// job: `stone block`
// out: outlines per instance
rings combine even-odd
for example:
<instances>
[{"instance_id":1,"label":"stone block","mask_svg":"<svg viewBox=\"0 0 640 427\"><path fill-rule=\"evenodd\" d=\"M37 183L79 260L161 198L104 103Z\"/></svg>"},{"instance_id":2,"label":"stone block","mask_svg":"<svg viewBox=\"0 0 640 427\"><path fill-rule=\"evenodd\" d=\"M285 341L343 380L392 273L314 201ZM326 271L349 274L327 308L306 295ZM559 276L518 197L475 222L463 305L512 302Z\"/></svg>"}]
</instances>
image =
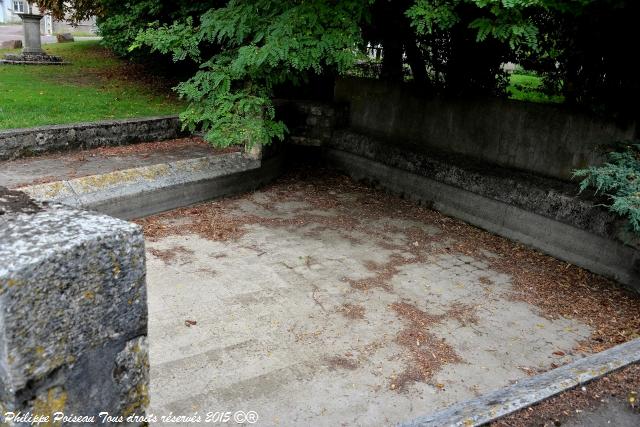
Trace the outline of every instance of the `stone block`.
<instances>
[{"instance_id":1,"label":"stone block","mask_svg":"<svg viewBox=\"0 0 640 427\"><path fill-rule=\"evenodd\" d=\"M103 410L117 416L143 415L147 404L148 376L148 354L146 346L147 322L144 240L139 226L97 213L83 211L61 205L35 202L23 193L0 188L0 420L2 425L29 425L11 419L8 412L49 416L54 412L97 417Z\"/></svg>"},{"instance_id":2,"label":"stone block","mask_svg":"<svg viewBox=\"0 0 640 427\"><path fill-rule=\"evenodd\" d=\"M72 34L68 33L67 33L56 34L57 42L60 43L74 42L74 38Z\"/></svg>"},{"instance_id":3,"label":"stone block","mask_svg":"<svg viewBox=\"0 0 640 427\"><path fill-rule=\"evenodd\" d=\"M0 46L3 49L20 49L24 46L21 40L9 40L1 43Z\"/></svg>"}]
</instances>

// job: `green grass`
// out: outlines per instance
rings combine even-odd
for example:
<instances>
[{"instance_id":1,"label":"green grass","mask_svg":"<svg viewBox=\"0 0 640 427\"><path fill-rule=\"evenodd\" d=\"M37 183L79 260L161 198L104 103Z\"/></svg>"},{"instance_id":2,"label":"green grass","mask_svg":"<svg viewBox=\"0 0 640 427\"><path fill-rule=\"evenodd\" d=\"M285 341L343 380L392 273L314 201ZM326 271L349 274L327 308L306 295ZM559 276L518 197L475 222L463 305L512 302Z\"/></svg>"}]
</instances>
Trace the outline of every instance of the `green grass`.
<instances>
[{"instance_id":1,"label":"green grass","mask_svg":"<svg viewBox=\"0 0 640 427\"><path fill-rule=\"evenodd\" d=\"M147 82L142 82L131 72L132 68L100 46L96 40L72 43L45 45L45 49L48 53L61 56L73 64L62 66L40 66L0 65L0 129L19 128L55 124L172 114L180 112L183 106L169 90L160 91ZM10 51L0 49L0 56Z\"/></svg>"},{"instance_id":2,"label":"green grass","mask_svg":"<svg viewBox=\"0 0 640 427\"><path fill-rule=\"evenodd\" d=\"M543 93L541 89L542 85L542 78L534 75L513 73L510 77L510 83L507 89L510 99L539 103L563 103L563 97L559 95L555 95L551 96Z\"/></svg>"}]
</instances>

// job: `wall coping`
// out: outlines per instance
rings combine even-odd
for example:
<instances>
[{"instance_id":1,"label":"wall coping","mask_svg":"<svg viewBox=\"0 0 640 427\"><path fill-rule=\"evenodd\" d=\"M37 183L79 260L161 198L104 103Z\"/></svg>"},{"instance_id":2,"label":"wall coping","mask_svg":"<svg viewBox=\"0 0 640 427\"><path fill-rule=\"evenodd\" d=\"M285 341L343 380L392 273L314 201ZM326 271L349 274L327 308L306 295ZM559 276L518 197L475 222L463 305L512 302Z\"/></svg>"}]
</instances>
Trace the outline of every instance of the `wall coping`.
<instances>
[{"instance_id":1,"label":"wall coping","mask_svg":"<svg viewBox=\"0 0 640 427\"><path fill-rule=\"evenodd\" d=\"M109 120L102 121L40 126L39 127L10 129L0 131L0 161L9 160L52 152L67 151L77 149L86 149L104 146L116 146L142 142L156 141L176 138L184 135L178 116L172 115L150 117Z\"/></svg>"},{"instance_id":2,"label":"wall coping","mask_svg":"<svg viewBox=\"0 0 640 427\"><path fill-rule=\"evenodd\" d=\"M0 130L0 140L8 135L21 134L27 134L52 130L57 130L76 129L109 126L149 122L171 119L179 119L179 115L158 115L160 116L140 117L136 118L116 119L86 122L77 122L66 124L43 125L34 127L5 129Z\"/></svg>"},{"instance_id":3,"label":"wall coping","mask_svg":"<svg viewBox=\"0 0 640 427\"><path fill-rule=\"evenodd\" d=\"M578 194L578 184L563 181L526 172L489 164L483 161L459 155L436 153L423 153L388 144L381 140L348 130L336 131L328 147L358 155L394 167L439 181L543 216L638 249L640 242L626 230L623 219L606 210L592 192L588 191Z\"/></svg>"}]
</instances>

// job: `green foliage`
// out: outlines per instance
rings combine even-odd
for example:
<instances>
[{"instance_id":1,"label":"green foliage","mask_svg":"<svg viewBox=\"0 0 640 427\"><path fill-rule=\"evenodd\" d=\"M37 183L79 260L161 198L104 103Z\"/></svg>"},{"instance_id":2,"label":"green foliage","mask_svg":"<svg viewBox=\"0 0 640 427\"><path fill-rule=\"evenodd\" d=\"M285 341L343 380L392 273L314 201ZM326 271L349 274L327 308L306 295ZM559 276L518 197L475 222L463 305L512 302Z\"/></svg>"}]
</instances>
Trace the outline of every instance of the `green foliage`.
<instances>
[{"instance_id":1,"label":"green foliage","mask_svg":"<svg viewBox=\"0 0 640 427\"><path fill-rule=\"evenodd\" d=\"M635 119L634 114L637 109L637 100L640 95L640 75L634 67L629 66L629 40L637 40L637 18L640 14L640 3L636 0L544 0L542 9L533 16L539 29L538 48L534 51L521 50L517 52L516 62L539 73L544 77L544 84L549 93L561 90L565 103L603 115L616 117L620 121Z\"/></svg>"},{"instance_id":2,"label":"green foliage","mask_svg":"<svg viewBox=\"0 0 640 427\"><path fill-rule=\"evenodd\" d=\"M461 0L436 0L432 1L426 0L417 0L412 7L409 8L406 13L411 20L413 25L416 29L418 34L430 34L437 30L447 30L451 28L461 20L454 8L459 4Z\"/></svg>"},{"instance_id":3,"label":"green foliage","mask_svg":"<svg viewBox=\"0 0 640 427\"><path fill-rule=\"evenodd\" d=\"M361 42L359 22L364 18L366 2L317 0L304 1L232 0L223 7L211 9L203 14L198 25L190 18L168 25L152 25L137 36L135 47L149 46L152 50L173 55L174 60L179 61L189 58L201 62L205 47L216 46L217 52L202 62L198 71L192 78L177 87L178 93L190 103L181 117L186 127L191 130L200 129L205 132L205 138L218 146L266 144L275 138L282 139L286 130L284 124L275 120L275 112L270 98L276 85L288 82L303 83L313 74L328 72L343 73L351 67L358 55L356 47Z\"/></svg>"},{"instance_id":4,"label":"green foliage","mask_svg":"<svg viewBox=\"0 0 640 427\"><path fill-rule=\"evenodd\" d=\"M600 166L574 171L574 176L583 178L580 184L581 191L593 186L598 193L604 193L611 201L609 209L613 212L628 219L630 228L636 233L640 235L640 141L617 143L614 150L607 154L608 162Z\"/></svg>"},{"instance_id":5,"label":"green foliage","mask_svg":"<svg viewBox=\"0 0 640 427\"><path fill-rule=\"evenodd\" d=\"M544 6L544 0L416 0L413 6L407 10L407 15L412 19L412 24L419 34L430 34L437 30L448 30L458 23L462 22L470 28L476 30L476 41L480 42L492 37L500 41L508 43L512 49L523 46L532 49L537 49L538 29L533 19L533 11ZM469 6L474 7L477 15L468 22L464 22L460 12L466 6L469 10Z\"/></svg>"},{"instance_id":6,"label":"green foliage","mask_svg":"<svg viewBox=\"0 0 640 427\"><path fill-rule=\"evenodd\" d=\"M99 21L99 31L103 38L103 44L111 49L117 54L121 56L126 56L128 52L128 47L132 44L140 30L142 29L141 23L148 17L152 17L156 16L159 10L157 3L153 0L145 0L143 1L130 3L130 7L126 9L121 9L119 13L114 11L107 19Z\"/></svg>"},{"instance_id":7,"label":"green foliage","mask_svg":"<svg viewBox=\"0 0 640 427\"><path fill-rule=\"evenodd\" d=\"M543 79L533 73L524 71L518 71L510 75L510 83L507 89L510 98L516 100L539 103L562 103L563 99L562 96L555 94L550 95L546 93L543 88Z\"/></svg>"},{"instance_id":8,"label":"green foliage","mask_svg":"<svg viewBox=\"0 0 640 427\"><path fill-rule=\"evenodd\" d=\"M76 0L73 2L65 1L64 4L75 6L81 12L86 9L98 9L97 23L105 45L121 56L130 56L130 47L135 41L138 34L153 24L157 25L166 24L191 18L197 18L211 8L223 2L216 0L211 0L192 2L182 0L169 2L164 2L153 0L129 0L125 1L119 0ZM51 4L60 0L45 0Z\"/></svg>"}]
</instances>

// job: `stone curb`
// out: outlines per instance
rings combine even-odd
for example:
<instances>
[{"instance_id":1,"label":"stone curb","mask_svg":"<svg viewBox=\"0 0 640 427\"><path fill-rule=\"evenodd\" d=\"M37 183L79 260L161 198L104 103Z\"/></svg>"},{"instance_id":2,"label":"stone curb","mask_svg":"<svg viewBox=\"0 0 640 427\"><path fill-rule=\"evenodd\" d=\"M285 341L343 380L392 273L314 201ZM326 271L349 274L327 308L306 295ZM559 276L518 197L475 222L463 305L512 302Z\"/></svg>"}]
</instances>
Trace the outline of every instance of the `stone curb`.
<instances>
[{"instance_id":1,"label":"stone curb","mask_svg":"<svg viewBox=\"0 0 640 427\"><path fill-rule=\"evenodd\" d=\"M223 196L251 190L272 179L279 173L282 165L282 158L277 158L264 161L248 158L241 152L222 154L110 172L105 174L81 177L69 180L29 186L18 188L33 198L40 201L53 201L76 207L91 209L124 219L133 219Z\"/></svg>"},{"instance_id":2,"label":"stone curb","mask_svg":"<svg viewBox=\"0 0 640 427\"><path fill-rule=\"evenodd\" d=\"M173 115L161 116L66 124L14 129L0 130L0 160L9 160L54 152L62 152L77 149L87 149L104 146L118 146L141 142L171 139L184 136L178 116Z\"/></svg>"},{"instance_id":3,"label":"stone curb","mask_svg":"<svg viewBox=\"0 0 640 427\"><path fill-rule=\"evenodd\" d=\"M69 65L72 63L62 61L58 62L48 61L24 61L10 60L4 59L0 60L0 64L11 65L49 65L53 66L58 65L58 66L63 65Z\"/></svg>"},{"instance_id":4,"label":"stone curb","mask_svg":"<svg viewBox=\"0 0 640 427\"><path fill-rule=\"evenodd\" d=\"M480 397L455 404L441 411L400 424L401 427L455 426L462 426L466 427L482 425L493 421L580 385L596 379L633 363L640 361L640 338L639 338L539 375L525 379L516 384L491 392Z\"/></svg>"}]
</instances>

